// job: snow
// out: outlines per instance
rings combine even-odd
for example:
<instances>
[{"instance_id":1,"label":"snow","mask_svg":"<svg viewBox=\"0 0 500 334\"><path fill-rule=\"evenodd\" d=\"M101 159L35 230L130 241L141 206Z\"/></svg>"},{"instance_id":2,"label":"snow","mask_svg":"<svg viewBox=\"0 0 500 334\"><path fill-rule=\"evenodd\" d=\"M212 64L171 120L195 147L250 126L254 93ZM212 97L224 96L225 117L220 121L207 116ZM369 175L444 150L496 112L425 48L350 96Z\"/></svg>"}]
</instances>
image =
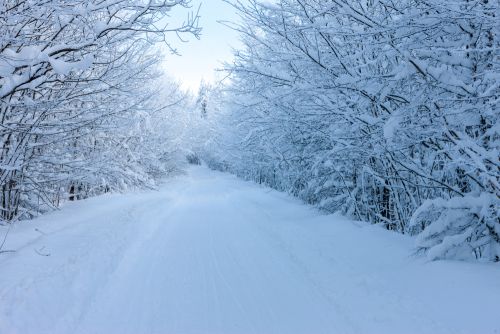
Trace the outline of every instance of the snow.
<instances>
[{"instance_id":1,"label":"snow","mask_svg":"<svg viewBox=\"0 0 500 334\"><path fill-rule=\"evenodd\" d=\"M82 60L74 62L67 62L53 57L49 57L49 61L52 67L57 74L63 75L67 75L73 70L82 70L82 71L87 69L92 65L93 61L93 56L87 54Z\"/></svg>"},{"instance_id":2,"label":"snow","mask_svg":"<svg viewBox=\"0 0 500 334\"><path fill-rule=\"evenodd\" d=\"M59 333L396 333L498 333L500 329L499 309L500 305L500 266L493 264L439 261L431 262L412 254L413 239L362 223L350 221L338 215L323 215L286 195L201 167L193 167L188 174L166 182L160 190L121 195L107 195L66 205L62 210L29 222L17 223L11 230L4 249L16 251L0 254L0 334Z\"/></svg>"},{"instance_id":3,"label":"snow","mask_svg":"<svg viewBox=\"0 0 500 334\"><path fill-rule=\"evenodd\" d=\"M389 142L391 142L394 136L396 131L400 124L398 116L392 115L386 122L383 128L384 138Z\"/></svg>"},{"instance_id":4,"label":"snow","mask_svg":"<svg viewBox=\"0 0 500 334\"><path fill-rule=\"evenodd\" d=\"M466 260L475 258L471 245L482 244L487 244L484 239L489 238L492 232L499 233L497 226L497 206L498 198L493 194L482 193L478 196L455 197L448 200L440 198L425 201L415 212L410 223L414 227L418 227L423 222L434 221L417 236L416 241L417 246L427 250L427 257L431 260L449 258ZM482 249L484 258L493 258L496 253L497 244L493 243ZM478 217L480 224L473 226L474 217Z\"/></svg>"}]
</instances>

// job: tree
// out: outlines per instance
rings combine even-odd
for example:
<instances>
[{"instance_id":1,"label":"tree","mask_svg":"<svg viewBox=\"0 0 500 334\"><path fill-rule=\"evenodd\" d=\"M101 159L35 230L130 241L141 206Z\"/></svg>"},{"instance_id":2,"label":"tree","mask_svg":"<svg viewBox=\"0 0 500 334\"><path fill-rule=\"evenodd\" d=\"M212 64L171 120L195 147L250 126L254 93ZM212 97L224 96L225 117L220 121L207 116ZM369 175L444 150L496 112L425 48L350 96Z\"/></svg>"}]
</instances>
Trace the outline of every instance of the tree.
<instances>
[{"instance_id":1,"label":"tree","mask_svg":"<svg viewBox=\"0 0 500 334\"><path fill-rule=\"evenodd\" d=\"M77 0L64 2L47 0L28 1L10 0L0 3L0 24L2 31L0 39L0 117L1 121L0 184L1 219L7 221L30 216L58 204L61 196L72 199L109 190L125 180L132 181L138 174L121 163L125 161L130 165L133 159L128 155L119 162L112 157L119 157L120 147L112 146L109 140L116 133L128 123L120 121L131 114L148 108L145 103L152 94L139 89L150 76L159 59L149 48L156 43L165 42L173 50L167 39L172 34L199 34L196 16L189 16L185 23L177 27L168 27L167 14L175 7L189 7L189 1L144 1L138 0L116 1L87 1Z\"/></svg>"},{"instance_id":2,"label":"tree","mask_svg":"<svg viewBox=\"0 0 500 334\"><path fill-rule=\"evenodd\" d=\"M229 165L228 169L239 175L293 194L328 211L341 211L353 217L379 224L401 233L422 234L417 245L433 258L467 256L497 261L500 227L496 209L499 203L498 122L498 75L496 23L497 2L461 0L449 3L438 1L356 1L282 0L274 3L252 0L247 2L233 1L244 22L233 27L241 33L245 48L235 54L235 63L227 65L229 80L224 93L226 110L220 113L220 133L224 133L223 149L216 150L219 161ZM468 217L454 225L450 222L457 216Z\"/></svg>"}]
</instances>

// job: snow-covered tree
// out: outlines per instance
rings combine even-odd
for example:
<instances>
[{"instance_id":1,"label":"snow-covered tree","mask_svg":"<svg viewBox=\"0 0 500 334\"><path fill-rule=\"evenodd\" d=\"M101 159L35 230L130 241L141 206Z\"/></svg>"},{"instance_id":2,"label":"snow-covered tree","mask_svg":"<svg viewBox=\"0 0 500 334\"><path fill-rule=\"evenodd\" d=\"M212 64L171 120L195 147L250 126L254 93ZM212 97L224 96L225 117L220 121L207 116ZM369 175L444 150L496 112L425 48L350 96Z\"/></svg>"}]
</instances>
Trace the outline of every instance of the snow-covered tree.
<instances>
[{"instance_id":1,"label":"snow-covered tree","mask_svg":"<svg viewBox=\"0 0 500 334\"><path fill-rule=\"evenodd\" d=\"M402 233L422 233L417 246L428 251L432 258L468 256L498 261L500 222L497 217L499 199L498 100L498 2L461 0L451 2L433 1L352 1L284 0L273 2L251 0L232 2L244 22L233 27L241 33L245 48L237 52L234 64L227 65L230 80L223 93L223 111L219 112L220 149L216 150L217 160L234 173L291 193L328 211L341 211L356 218L378 223ZM464 218L459 221L453 219L458 215Z\"/></svg>"},{"instance_id":2,"label":"snow-covered tree","mask_svg":"<svg viewBox=\"0 0 500 334\"><path fill-rule=\"evenodd\" d=\"M78 0L66 1L36 0L32 1L8 0L0 3L0 97L1 141L0 156L0 219L8 221L21 217L28 217L58 204L61 199L75 199L125 186L144 182L145 178L137 148L131 145L137 133L133 131L132 119L142 123L145 114L154 111L150 101L156 91L147 83L155 78L155 67L160 59L150 47L156 43L162 43L179 34L198 34L197 17L190 15L182 26L170 26L168 16L174 7L189 7L189 1L145 1L141 0L113 1L88 1Z\"/></svg>"}]
</instances>

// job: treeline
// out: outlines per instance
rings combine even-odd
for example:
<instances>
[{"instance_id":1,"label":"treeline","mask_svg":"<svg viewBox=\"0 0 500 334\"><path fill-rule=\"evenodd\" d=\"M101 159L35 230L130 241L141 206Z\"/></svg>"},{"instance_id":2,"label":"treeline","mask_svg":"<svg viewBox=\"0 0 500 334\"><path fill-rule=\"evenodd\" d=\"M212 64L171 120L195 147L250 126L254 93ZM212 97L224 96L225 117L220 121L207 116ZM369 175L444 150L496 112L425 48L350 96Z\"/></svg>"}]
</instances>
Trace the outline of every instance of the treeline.
<instances>
[{"instance_id":1,"label":"treeline","mask_svg":"<svg viewBox=\"0 0 500 334\"><path fill-rule=\"evenodd\" d=\"M0 222L10 222L17 219L29 218L58 206L61 202L79 199L102 193L131 187L152 185L156 179L168 173L172 165L169 161L175 148L168 144L168 113L179 107L183 97L174 85L160 78L158 66L162 56L151 46L161 42L174 51L168 40L180 34L198 35L197 17L186 13L187 21L177 26L172 26L168 15L175 8L187 9L190 1L98 0L75 0L67 1L45 0L5 0L0 2Z\"/></svg>"},{"instance_id":2,"label":"treeline","mask_svg":"<svg viewBox=\"0 0 500 334\"><path fill-rule=\"evenodd\" d=\"M290 193L327 211L338 211L357 219L383 225L388 229L417 236L417 247L432 259L449 258L500 261L499 178L499 75L498 1L482 0L427 1L411 0L281 0L274 3L251 0L234 4L243 20L242 24L232 26L240 32L245 48L237 52L234 63L226 65L229 75L225 87L209 100L208 142L198 148L210 165Z\"/></svg>"}]
</instances>

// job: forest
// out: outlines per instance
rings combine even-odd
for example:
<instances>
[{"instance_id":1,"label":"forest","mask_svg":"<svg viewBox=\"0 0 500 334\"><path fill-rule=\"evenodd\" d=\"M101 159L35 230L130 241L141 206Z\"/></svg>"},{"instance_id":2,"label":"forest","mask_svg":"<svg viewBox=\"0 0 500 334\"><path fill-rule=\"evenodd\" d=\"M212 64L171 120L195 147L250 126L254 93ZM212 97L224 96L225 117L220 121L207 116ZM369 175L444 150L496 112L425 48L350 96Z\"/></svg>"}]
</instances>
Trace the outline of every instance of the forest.
<instances>
[{"instance_id":1,"label":"forest","mask_svg":"<svg viewBox=\"0 0 500 334\"><path fill-rule=\"evenodd\" d=\"M449 259L500 262L500 136L499 112L500 82L498 1L484 0L286 0L272 1L240 0L229 1L242 20L224 25L238 32L244 47L234 51L234 60L223 65L224 81L202 85L197 95L183 91L176 82L161 73L163 53L177 53L175 42L185 36L203 37L196 10L188 0L70 0L7 0L0 2L0 221L7 225L31 219L70 202L108 193L147 188L154 189L162 180L181 171L189 160L290 194L323 211L382 226L391 231L416 236L415 250L432 260ZM175 27L169 20L172 11L180 8L186 19Z\"/></svg>"}]
</instances>

